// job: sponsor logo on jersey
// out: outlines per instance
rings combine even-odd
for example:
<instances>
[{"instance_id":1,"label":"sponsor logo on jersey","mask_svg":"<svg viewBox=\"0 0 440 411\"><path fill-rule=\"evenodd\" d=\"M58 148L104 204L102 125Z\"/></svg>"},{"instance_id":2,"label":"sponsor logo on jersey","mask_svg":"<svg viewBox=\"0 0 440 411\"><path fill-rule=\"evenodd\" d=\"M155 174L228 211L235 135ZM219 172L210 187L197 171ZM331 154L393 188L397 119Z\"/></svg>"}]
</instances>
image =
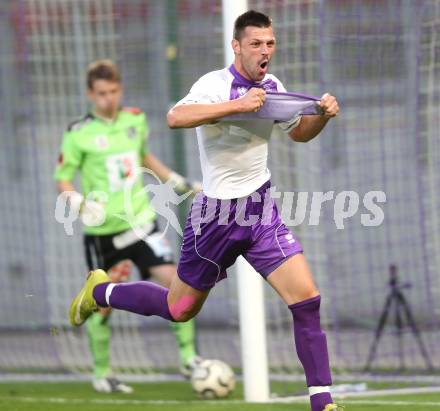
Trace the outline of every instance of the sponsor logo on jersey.
<instances>
[{"instance_id":1,"label":"sponsor logo on jersey","mask_svg":"<svg viewBox=\"0 0 440 411\"><path fill-rule=\"evenodd\" d=\"M98 148L103 149L104 149L108 148L109 142L108 144L108 139L106 135L98 135L95 140L95 142Z\"/></svg>"},{"instance_id":2,"label":"sponsor logo on jersey","mask_svg":"<svg viewBox=\"0 0 440 411\"><path fill-rule=\"evenodd\" d=\"M247 93L248 89L249 88L241 86L237 88L237 93L241 96L242 96Z\"/></svg>"},{"instance_id":3,"label":"sponsor logo on jersey","mask_svg":"<svg viewBox=\"0 0 440 411\"><path fill-rule=\"evenodd\" d=\"M277 91L277 87L276 83L271 80L269 80L263 84L262 87L267 91L272 91L276 92Z\"/></svg>"},{"instance_id":4,"label":"sponsor logo on jersey","mask_svg":"<svg viewBox=\"0 0 440 411\"><path fill-rule=\"evenodd\" d=\"M124 189L124 185L127 184L131 185L135 183L136 179L136 175L135 170L138 165L138 156L135 150L124 153L120 153L108 156L106 160L106 164L108 175L110 192L116 192Z\"/></svg>"},{"instance_id":5,"label":"sponsor logo on jersey","mask_svg":"<svg viewBox=\"0 0 440 411\"><path fill-rule=\"evenodd\" d=\"M136 136L137 132L136 127L129 127L127 131L127 135L129 139L133 140Z\"/></svg>"}]
</instances>

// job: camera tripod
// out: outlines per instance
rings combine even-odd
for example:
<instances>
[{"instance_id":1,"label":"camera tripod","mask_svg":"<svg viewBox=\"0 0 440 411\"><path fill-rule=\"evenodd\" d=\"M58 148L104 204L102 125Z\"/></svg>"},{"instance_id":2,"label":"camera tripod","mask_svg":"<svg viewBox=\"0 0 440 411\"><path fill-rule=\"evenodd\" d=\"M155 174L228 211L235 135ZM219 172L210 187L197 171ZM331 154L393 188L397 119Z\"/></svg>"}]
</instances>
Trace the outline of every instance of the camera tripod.
<instances>
[{"instance_id":1,"label":"camera tripod","mask_svg":"<svg viewBox=\"0 0 440 411\"><path fill-rule=\"evenodd\" d=\"M378 345L389 316L392 312L392 307L394 309L396 333L398 345L398 353L400 366L400 370L405 370L405 360L403 343L404 317L406 317L406 324L409 325L412 334L416 340L421 354L428 370L434 370L428 353L426 349L414 319L410 305L404 295L402 290L412 287L409 283L400 284L398 278L396 265L390 265L389 269L390 277L389 283L390 289L385 302L375 333L374 339L370 349L368 358L364 370L369 371L372 363L375 358Z\"/></svg>"}]
</instances>

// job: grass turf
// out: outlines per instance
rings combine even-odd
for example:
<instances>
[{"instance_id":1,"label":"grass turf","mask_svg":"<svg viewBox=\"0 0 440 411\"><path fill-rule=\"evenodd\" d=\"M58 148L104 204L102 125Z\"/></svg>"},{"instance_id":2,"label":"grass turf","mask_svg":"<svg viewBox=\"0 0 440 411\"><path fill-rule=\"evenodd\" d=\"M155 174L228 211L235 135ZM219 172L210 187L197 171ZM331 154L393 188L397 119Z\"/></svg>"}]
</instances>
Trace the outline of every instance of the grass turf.
<instances>
[{"instance_id":1,"label":"grass turf","mask_svg":"<svg viewBox=\"0 0 440 411\"><path fill-rule=\"evenodd\" d=\"M191 390L189 384L185 382L147 383L132 384L136 391L133 395L115 394L109 395L94 392L89 383L26 383L0 383L0 410L5 411L136 411L200 411L204 410L221 411L310 411L307 403L271 404L247 404L242 401L242 387L239 385L233 395L226 400L206 401L197 398ZM401 411L408 410L415 411L440 409L440 393L432 394L405 395L368 398L357 398L343 401L347 411L363 411L372 410ZM300 386L293 385L291 390L300 390ZM383 389L391 386L382 384Z\"/></svg>"}]
</instances>

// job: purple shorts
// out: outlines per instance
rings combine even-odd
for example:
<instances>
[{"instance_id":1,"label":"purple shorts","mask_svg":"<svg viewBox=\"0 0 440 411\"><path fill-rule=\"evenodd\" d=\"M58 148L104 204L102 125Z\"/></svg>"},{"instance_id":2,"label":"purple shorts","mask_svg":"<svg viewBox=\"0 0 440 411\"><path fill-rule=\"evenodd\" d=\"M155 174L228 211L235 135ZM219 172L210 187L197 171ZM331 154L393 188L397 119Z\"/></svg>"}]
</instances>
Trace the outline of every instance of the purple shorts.
<instances>
[{"instance_id":1,"label":"purple shorts","mask_svg":"<svg viewBox=\"0 0 440 411\"><path fill-rule=\"evenodd\" d=\"M234 263L237 257L241 255L265 278L291 256L303 252L301 244L298 240L282 221L276 204L270 195L270 180L253 193L246 197L229 200L221 200L208 197L200 192L194 199L185 227L178 270L178 275L181 280L192 287L199 290L207 290L213 287L215 283L226 277L226 269Z\"/></svg>"}]
</instances>

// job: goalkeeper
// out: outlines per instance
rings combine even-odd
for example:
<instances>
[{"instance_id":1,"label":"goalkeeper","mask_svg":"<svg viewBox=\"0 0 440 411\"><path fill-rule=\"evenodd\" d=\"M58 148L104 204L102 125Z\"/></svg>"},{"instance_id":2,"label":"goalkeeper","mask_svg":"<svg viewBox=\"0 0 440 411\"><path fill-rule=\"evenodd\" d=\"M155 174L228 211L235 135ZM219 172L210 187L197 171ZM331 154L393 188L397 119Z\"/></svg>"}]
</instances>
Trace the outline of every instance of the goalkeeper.
<instances>
[{"instance_id":1,"label":"goalkeeper","mask_svg":"<svg viewBox=\"0 0 440 411\"><path fill-rule=\"evenodd\" d=\"M191 190L198 191L197 183L190 184L182 177L168 168L149 152L147 146L148 126L145 114L138 109L121 108L122 87L120 74L115 64L107 59L93 62L88 68L87 75L88 96L92 104L92 110L84 117L70 125L63 138L59 160L55 173L58 190L69 200L71 207L79 208L84 226L84 240L86 261L90 270L98 268L109 270L113 282L119 282L126 278L126 260L130 260L135 264L144 280L152 277L163 286L169 287L176 270L171 249L162 234L158 233L155 213L149 203L148 195L142 190L142 179L136 172L138 167L142 165L153 171L161 180L171 183L177 191L186 192ZM88 336L94 363L93 388L100 392L132 392L132 388L120 382L111 374L109 349L110 345L109 308L102 308L87 321ZM183 323L171 323L177 341L182 366L180 371L188 378L192 369L200 359L195 352L194 321ZM78 170L81 176L82 195L71 184ZM129 195L130 215L135 215L133 222L127 215L127 184L131 188ZM145 233L144 239L139 237L139 232Z\"/></svg>"}]
</instances>

